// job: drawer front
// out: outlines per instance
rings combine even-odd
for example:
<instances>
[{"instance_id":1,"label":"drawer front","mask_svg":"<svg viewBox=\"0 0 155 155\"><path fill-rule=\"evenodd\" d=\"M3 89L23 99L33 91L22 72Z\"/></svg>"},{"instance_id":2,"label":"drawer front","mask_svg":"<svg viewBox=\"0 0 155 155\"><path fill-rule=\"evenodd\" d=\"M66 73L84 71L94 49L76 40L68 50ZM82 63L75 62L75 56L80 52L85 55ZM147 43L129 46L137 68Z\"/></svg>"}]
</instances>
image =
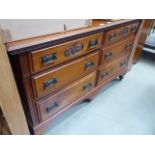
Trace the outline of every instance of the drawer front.
<instances>
[{"instance_id":1,"label":"drawer front","mask_svg":"<svg viewBox=\"0 0 155 155\"><path fill-rule=\"evenodd\" d=\"M126 56L120 59L109 65L104 68L100 67L99 70L99 77L98 84L103 82L107 80L111 77L119 72L120 72L127 68L128 64L129 55L127 56Z\"/></svg>"},{"instance_id":2,"label":"drawer front","mask_svg":"<svg viewBox=\"0 0 155 155\"><path fill-rule=\"evenodd\" d=\"M82 55L96 49L100 48L102 40L102 33L98 33L98 34L93 35L79 39L62 44L48 48L43 50L32 52L29 55L31 70L32 72L36 72L53 66L57 65L63 62L67 61L71 59Z\"/></svg>"},{"instance_id":3,"label":"drawer front","mask_svg":"<svg viewBox=\"0 0 155 155\"><path fill-rule=\"evenodd\" d=\"M101 65L107 65L107 64L112 62L117 59L125 55L131 54L130 53L131 51L133 46L134 38L135 37L131 37L131 38L127 40L120 43L114 44L114 45L109 47L102 50L102 56Z\"/></svg>"},{"instance_id":4,"label":"drawer front","mask_svg":"<svg viewBox=\"0 0 155 155\"><path fill-rule=\"evenodd\" d=\"M139 22L137 23L131 24L130 27L130 33L132 34L136 34L138 30L139 26Z\"/></svg>"},{"instance_id":5,"label":"drawer front","mask_svg":"<svg viewBox=\"0 0 155 155\"><path fill-rule=\"evenodd\" d=\"M95 84L96 72L94 72L92 73L69 86L68 87L57 94L46 99L42 101L37 102L37 108L39 113L40 121L44 121L45 120L59 111L75 101L75 100L91 91L94 87Z\"/></svg>"},{"instance_id":6,"label":"drawer front","mask_svg":"<svg viewBox=\"0 0 155 155\"><path fill-rule=\"evenodd\" d=\"M84 57L71 62L58 68L54 70L52 70L43 74L42 74L35 76L32 77L32 81L36 96L36 98L41 97L48 94L58 90L76 80L96 70L98 62L98 53L99 51L96 52L91 54L90 54Z\"/></svg>"},{"instance_id":7,"label":"drawer front","mask_svg":"<svg viewBox=\"0 0 155 155\"><path fill-rule=\"evenodd\" d=\"M112 30L108 31L106 34L105 42L105 46L109 45L119 40L120 39L126 38L127 37L131 35L135 35L138 29L139 23L136 23L122 27Z\"/></svg>"}]
</instances>

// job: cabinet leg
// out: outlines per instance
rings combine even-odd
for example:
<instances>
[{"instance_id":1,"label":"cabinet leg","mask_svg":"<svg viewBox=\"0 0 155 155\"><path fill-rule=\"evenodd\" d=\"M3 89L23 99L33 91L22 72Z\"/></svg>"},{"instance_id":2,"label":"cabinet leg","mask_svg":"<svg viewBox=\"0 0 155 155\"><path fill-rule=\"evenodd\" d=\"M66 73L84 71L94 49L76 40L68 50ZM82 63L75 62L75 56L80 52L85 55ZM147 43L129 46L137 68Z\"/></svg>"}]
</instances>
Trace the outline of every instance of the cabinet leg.
<instances>
[{"instance_id":1,"label":"cabinet leg","mask_svg":"<svg viewBox=\"0 0 155 155\"><path fill-rule=\"evenodd\" d=\"M93 98L88 98L83 101L90 103L88 102L91 102Z\"/></svg>"},{"instance_id":2,"label":"cabinet leg","mask_svg":"<svg viewBox=\"0 0 155 155\"><path fill-rule=\"evenodd\" d=\"M90 94L89 95L88 97L83 100L84 101L89 103L90 102L91 102L96 95L99 91L100 90L97 90L95 91Z\"/></svg>"},{"instance_id":3,"label":"cabinet leg","mask_svg":"<svg viewBox=\"0 0 155 155\"><path fill-rule=\"evenodd\" d=\"M124 75L120 75L119 77L120 81L124 79Z\"/></svg>"}]
</instances>

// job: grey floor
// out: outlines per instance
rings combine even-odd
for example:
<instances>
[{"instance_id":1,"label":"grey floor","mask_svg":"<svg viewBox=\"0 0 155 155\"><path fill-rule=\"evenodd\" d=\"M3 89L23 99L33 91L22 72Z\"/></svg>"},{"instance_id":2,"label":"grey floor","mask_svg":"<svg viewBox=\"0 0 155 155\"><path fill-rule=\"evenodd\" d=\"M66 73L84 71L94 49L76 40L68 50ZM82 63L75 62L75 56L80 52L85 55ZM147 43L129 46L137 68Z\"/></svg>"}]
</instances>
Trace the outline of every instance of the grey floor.
<instances>
[{"instance_id":1,"label":"grey floor","mask_svg":"<svg viewBox=\"0 0 155 155\"><path fill-rule=\"evenodd\" d=\"M155 60L150 60L142 58L132 69L126 76L124 80L120 82L118 81L114 81L109 84L102 89L92 102L88 103L83 103L76 106L67 112L54 122L48 130L43 134L66 135L112 135L124 135L151 134L155 134Z\"/></svg>"}]
</instances>

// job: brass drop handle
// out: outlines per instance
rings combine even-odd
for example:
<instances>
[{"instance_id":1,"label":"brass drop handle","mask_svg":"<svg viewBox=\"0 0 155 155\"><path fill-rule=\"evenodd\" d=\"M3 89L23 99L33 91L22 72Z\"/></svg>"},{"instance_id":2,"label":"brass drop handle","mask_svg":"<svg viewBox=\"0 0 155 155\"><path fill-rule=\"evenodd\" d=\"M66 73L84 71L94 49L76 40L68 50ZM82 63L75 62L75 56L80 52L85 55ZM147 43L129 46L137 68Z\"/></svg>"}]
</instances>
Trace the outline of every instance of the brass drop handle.
<instances>
[{"instance_id":1,"label":"brass drop handle","mask_svg":"<svg viewBox=\"0 0 155 155\"><path fill-rule=\"evenodd\" d=\"M128 49L132 48L132 43L127 43L125 46L125 50L129 50Z\"/></svg>"},{"instance_id":2,"label":"brass drop handle","mask_svg":"<svg viewBox=\"0 0 155 155\"><path fill-rule=\"evenodd\" d=\"M88 90L92 89L93 86L92 83L88 82L90 83L86 83L83 87L83 90Z\"/></svg>"},{"instance_id":3,"label":"brass drop handle","mask_svg":"<svg viewBox=\"0 0 155 155\"><path fill-rule=\"evenodd\" d=\"M127 35L129 30L128 31L128 27L125 27L124 29L120 31L119 35L122 37L126 36Z\"/></svg>"},{"instance_id":4,"label":"brass drop handle","mask_svg":"<svg viewBox=\"0 0 155 155\"><path fill-rule=\"evenodd\" d=\"M109 52L105 54L105 59L111 59L112 55L113 55L112 52Z\"/></svg>"},{"instance_id":5,"label":"brass drop handle","mask_svg":"<svg viewBox=\"0 0 155 155\"><path fill-rule=\"evenodd\" d=\"M59 107L59 106L58 102L55 102L51 105L46 107L46 112L49 113L54 109L57 107Z\"/></svg>"},{"instance_id":6,"label":"brass drop handle","mask_svg":"<svg viewBox=\"0 0 155 155\"><path fill-rule=\"evenodd\" d=\"M101 77L102 79L109 75L109 73L107 72L105 72L101 74Z\"/></svg>"},{"instance_id":7,"label":"brass drop handle","mask_svg":"<svg viewBox=\"0 0 155 155\"><path fill-rule=\"evenodd\" d=\"M47 56L42 56L41 58L43 66L44 65L46 65L54 62L57 58L57 57L56 53L53 53Z\"/></svg>"},{"instance_id":8,"label":"brass drop handle","mask_svg":"<svg viewBox=\"0 0 155 155\"><path fill-rule=\"evenodd\" d=\"M86 70L90 69L94 66L94 62L92 61L90 61L85 64L85 68Z\"/></svg>"},{"instance_id":9,"label":"brass drop handle","mask_svg":"<svg viewBox=\"0 0 155 155\"><path fill-rule=\"evenodd\" d=\"M96 47L99 43L97 39L95 40L93 40L89 41L88 48L90 48L91 49Z\"/></svg>"},{"instance_id":10,"label":"brass drop handle","mask_svg":"<svg viewBox=\"0 0 155 155\"><path fill-rule=\"evenodd\" d=\"M137 31L137 26L132 26L131 28L131 32L135 34Z\"/></svg>"},{"instance_id":11,"label":"brass drop handle","mask_svg":"<svg viewBox=\"0 0 155 155\"><path fill-rule=\"evenodd\" d=\"M120 63L120 66L123 67L127 65L127 61L124 61Z\"/></svg>"},{"instance_id":12,"label":"brass drop handle","mask_svg":"<svg viewBox=\"0 0 155 155\"><path fill-rule=\"evenodd\" d=\"M64 55L67 57L71 57L77 54L82 51L83 47L83 45L81 42L80 44L74 45L66 49L65 48Z\"/></svg>"},{"instance_id":13,"label":"brass drop handle","mask_svg":"<svg viewBox=\"0 0 155 155\"><path fill-rule=\"evenodd\" d=\"M108 38L109 41L114 41L117 35L116 32L114 32L110 34Z\"/></svg>"},{"instance_id":14,"label":"brass drop handle","mask_svg":"<svg viewBox=\"0 0 155 155\"><path fill-rule=\"evenodd\" d=\"M56 77L54 77L50 80L46 81L43 83L44 89L48 89L54 86L58 83L58 81Z\"/></svg>"}]
</instances>

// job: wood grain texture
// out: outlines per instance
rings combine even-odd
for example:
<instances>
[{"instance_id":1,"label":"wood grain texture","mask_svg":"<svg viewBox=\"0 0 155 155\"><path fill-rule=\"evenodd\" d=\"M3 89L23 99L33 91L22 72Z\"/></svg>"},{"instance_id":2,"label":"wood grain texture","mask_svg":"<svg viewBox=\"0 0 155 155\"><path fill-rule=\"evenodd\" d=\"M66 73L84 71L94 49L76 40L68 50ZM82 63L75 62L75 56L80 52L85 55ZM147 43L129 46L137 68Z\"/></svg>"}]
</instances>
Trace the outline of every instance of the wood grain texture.
<instances>
[{"instance_id":1,"label":"wood grain texture","mask_svg":"<svg viewBox=\"0 0 155 155\"><path fill-rule=\"evenodd\" d=\"M53 115L67 106L76 100L80 97L86 94L94 88L95 84L96 76L96 72L93 72L93 73L75 82L64 89L65 90L60 91L56 94L51 96L46 99L38 101L37 104L38 110L40 115L40 119L41 121L45 120Z\"/></svg>"},{"instance_id":2,"label":"wood grain texture","mask_svg":"<svg viewBox=\"0 0 155 155\"><path fill-rule=\"evenodd\" d=\"M69 84L76 80L77 80L86 75L92 72L97 69L98 61L98 51L94 53L92 53L82 58L80 58L67 64L56 68L56 69L48 71L47 72L38 74L32 77L33 87L35 91L35 97L38 98L42 97L48 94L54 93L54 92L59 90ZM45 83L48 83L46 82L50 83L49 86L45 87ZM53 81L53 82L51 81L52 79Z\"/></svg>"},{"instance_id":3,"label":"wood grain texture","mask_svg":"<svg viewBox=\"0 0 155 155\"><path fill-rule=\"evenodd\" d=\"M12 71L7 54L7 52L4 45L2 41L2 39L0 36L0 76L1 86L0 99L0 103L1 107L6 119L12 134L29 134L29 132L25 117L21 103L21 102L17 89L15 81L13 75Z\"/></svg>"},{"instance_id":4,"label":"wood grain texture","mask_svg":"<svg viewBox=\"0 0 155 155\"><path fill-rule=\"evenodd\" d=\"M116 28L122 26L134 23L139 21L141 20L135 19L128 19L124 20L121 20L110 23L108 23L108 24L104 22L106 24L102 25L101 26L99 22L97 25L93 24L93 25L87 28L80 29L76 30L59 33L54 34L50 34L43 36L36 37L27 39L19 40L20 41L10 42L6 43L6 46L9 53L13 55L13 54L17 54L25 52L32 51L40 49L45 48L69 41L83 37L101 32ZM101 23L103 23L102 21Z\"/></svg>"},{"instance_id":5,"label":"wood grain texture","mask_svg":"<svg viewBox=\"0 0 155 155\"><path fill-rule=\"evenodd\" d=\"M122 26L118 28L110 30L111 31L107 31L105 39L104 44L105 47L110 45L118 41L124 40L125 38L131 36L135 35L138 29L139 23L139 22L125 26ZM135 28L134 32L133 29L133 28Z\"/></svg>"},{"instance_id":6,"label":"wood grain texture","mask_svg":"<svg viewBox=\"0 0 155 155\"><path fill-rule=\"evenodd\" d=\"M143 28L144 22L146 20L142 20L140 23L137 33L135 37L135 40L133 45L132 52L131 52L128 64L128 70L131 70L131 68L133 64L134 57L136 49L137 48L141 33Z\"/></svg>"},{"instance_id":7,"label":"wood grain texture","mask_svg":"<svg viewBox=\"0 0 155 155\"><path fill-rule=\"evenodd\" d=\"M49 43L45 42L48 44L48 49L37 44L33 46L37 49L36 51L31 46L25 48L29 51L22 53L23 51L21 53L9 56L11 57L16 57L12 65L14 69L16 75L20 74L20 81L17 75L17 82L19 86L23 85L23 88L20 88L20 93L25 94L23 98L23 106L26 105L25 110L27 114L27 120L30 120L30 127L35 134L39 134L48 127L51 122L57 117L65 111L75 105L84 100L91 100L95 94L99 91L100 88L118 76L124 76L127 71L128 67L129 56L130 56L133 46L137 40L135 38L138 34L140 20L130 20L130 22L126 22L126 20L121 20L114 24L100 28L98 26L94 26L95 31L90 31L87 34L87 30L83 30L72 33L70 32L68 34L66 39L63 35L59 36L60 42L57 42L59 40L53 40ZM35 73L32 67L36 67L37 63L33 64L35 59L39 62L41 58L45 54L50 54L50 49L64 45L70 45L63 49L63 51L73 45L72 42L78 43L77 40L81 40L85 37L90 40L99 33L97 32L100 31L102 35L102 42L100 47L93 50L84 49L85 53L78 56L74 58L74 57L68 60L60 61L60 63L53 64L46 68L38 67ZM88 76L94 72L96 73L96 78L92 80L94 88L86 93L81 93L80 89L82 78L87 79L87 75ZM107 36L116 31L117 29L117 39L111 43L108 43ZM112 52L112 56L107 60L103 59L108 52ZM86 63L93 61L94 65L88 65L88 69L85 69ZM78 84L72 89L67 89L72 87L74 82ZM62 103L60 105L60 108L55 101L57 100ZM47 114L46 107L49 111L54 108L51 113ZM132 32L131 28L136 26L136 31ZM108 72L108 76L104 78L103 74ZM133 44L124 50L128 44ZM33 62L31 55L34 54ZM45 45L43 39L41 44ZM35 54L39 53L38 58ZM56 46L53 44L51 42L55 42ZM56 50L57 49L51 50L52 52ZM80 32L80 35L76 35ZM69 35L71 33L71 39ZM19 65L19 71L17 70ZM126 27L128 28L126 32ZM85 52L88 50L90 52ZM40 48L40 51L37 50ZM126 34L124 35L124 31ZM22 50L22 48L18 50ZM31 48L29 50L27 48Z\"/></svg>"},{"instance_id":8,"label":"wood grain texture","mask_svg":"<svg viewBox=\"0 0 155 155\"><path fill-rule=\"evenodd\" d=\"M140 44L144 44L148 34L150 31L151 27L153 23L153 19L144 19L144 24L140 35L139 42Z\"/></svg>"},{"instance_id":9,"label":"wood grain texture","mask_svg":"<svg viewBox=\"0 0 155 155\"><path fill-rule=\"evenodd\" d=\"M41 134L46 130L47 130L49 126L51 126L55 119L57 119L57 118L68 110L72 108L74 106L78 104L83 101L89 101L87 102L91 101L100 90L101 88L111 81L115 79L117 78L115 77L122 75L124 76L126 74L127 70L127 68L124 68L126 69L119 71L121 72L118 72L114 75L110 77L102 83L101 84L97 86L89 92L84 95L80 97L76 100L71 103L66 107L59 111L54 115L51 117L50 117L46 120L37 125L33 128L34 132L34 134Z\"/></svg>"},{"instance_id":10,"label":"wood grain texture","mask_svg":"<svg viewBox=\"0 0 155 155\"><path fill-rule=\"evenodd\" d=\"M19 55L14 55L10 57L10 60L12 67L14 75L17 85L22 102L23 107L25 112L25 114L27 118L28 125L31 126L36 125L38 122L37 111L34 103L35 103L33 91L31 82L30 65L29 67L28 55L27 53L23 53Z\"/></svg>"},{"instance_id":11,"label":"wood grain texture","mask_svg":"<svg viewBox=\"0 0 155 155\"><path fill-rule=\"evenodd\" d=\"M134 65L136 63L137 63L141 56L145 41L147 37L149 32L150 32L151 27L153 23L153 19L146 19L145 18L144 23L140 36L138 43L138 46L137 46L133 60Z\"/></svg>"},{"instance_id":12,"label":"wood grain texture","mask_svg":"<svg viewBox=\"0 0 155 155\"><path fill-rule=\"evenodd\" d=\"M101 60L102 58L101 63L101 64L106 66L108 64L123 56L127 54L131 54L129 53L131 52L134 40L134 36L132 36L128 38L123 40L122 42L118 42L107 48L103 48L102 51Z\"/></svg>"},{"instance_id":13,"label":"wood grain texture","mask_svg":"<svg viewBox=\"0 0 155 155\"><path fill-rule=\"evenodd\" d=\"M75 40L61 44L57 45L58 46L53 46L49 48L37 51L30 52L29 55L30 64L32 73L35 72L49 68L57 65L63 62L65 62L77 57L81 56L99 48L100 48L102 41L102 39L103 33L99 33L91 36L89 36ZM45 63L41 60L46 57L47 63ZM90 42L94 42L94 46L90 46Z\"/></svg>"},{"instance_id":14,"label":"wood grain texture","mask_svg":"<svg viewBox=\"0 0 155 155\"><path fill-rule=\"evenodd\" d=\"M117 61L117 59L110 64L106 65L107 66L101 65L99 68L99 72L98 85L99 85L104 82L111 77L116 74L120 72L121 72L127 68L128 64L129 54L124 55L126 56L120 57Z\"/></svg>"},{"instance_id":15,"label":"wood grain texture","mask_svg":"<svg viewBox=\"0 0 155 155\"><path fill-rule=\"evenodd\" d=\"M1 109L0 107L0 135L11 135L11 131L10 130L7 122L5 118Z\"/></svg>"}]
</instances>

